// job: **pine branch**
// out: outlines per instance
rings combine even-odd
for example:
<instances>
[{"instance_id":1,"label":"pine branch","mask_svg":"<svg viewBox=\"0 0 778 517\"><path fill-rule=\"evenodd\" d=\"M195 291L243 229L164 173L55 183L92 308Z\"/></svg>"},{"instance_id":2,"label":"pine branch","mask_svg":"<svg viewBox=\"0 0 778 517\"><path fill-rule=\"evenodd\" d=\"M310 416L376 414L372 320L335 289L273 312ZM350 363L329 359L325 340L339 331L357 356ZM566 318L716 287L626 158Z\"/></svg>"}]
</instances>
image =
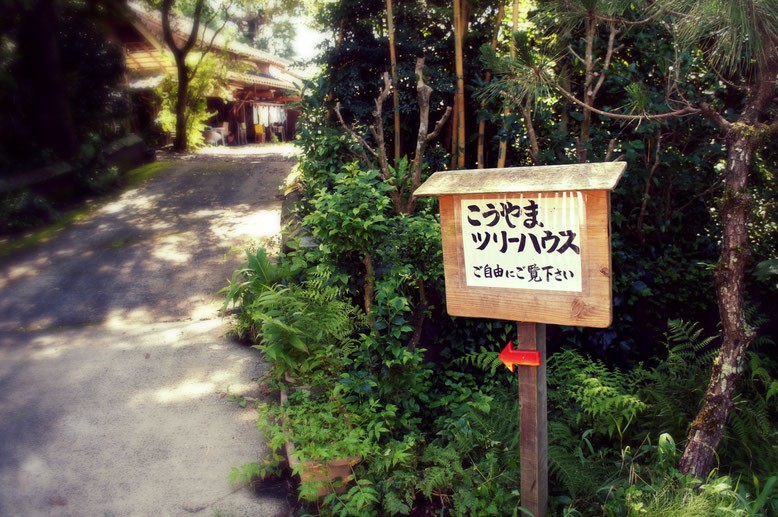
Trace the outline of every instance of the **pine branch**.
<instances>
[{"instance_id":1,"label":"pine branch","mask_svg":"<svg viewBox=\"0 0 778 517\"><path fill-rule=\"evenodd\" d=\"M571 93L565 89L556 81L552 80L553 86L565 97L572 102L599 115L620 120L636 121L659 120L670 118L688 116L698 114L702 112L702 108L696 108L689 106L682 109L660 114L628 115L603 111L587 104L577 98Z\"/></svg>"}]
</instances>

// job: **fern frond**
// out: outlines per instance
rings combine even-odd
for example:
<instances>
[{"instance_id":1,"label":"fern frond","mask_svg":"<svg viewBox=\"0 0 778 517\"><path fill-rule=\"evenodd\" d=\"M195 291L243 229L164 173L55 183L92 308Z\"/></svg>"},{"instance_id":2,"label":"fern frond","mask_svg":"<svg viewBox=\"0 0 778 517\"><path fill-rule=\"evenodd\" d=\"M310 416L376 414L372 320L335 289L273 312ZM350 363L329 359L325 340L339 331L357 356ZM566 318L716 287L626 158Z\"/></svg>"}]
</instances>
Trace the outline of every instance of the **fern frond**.
<instances>
[{"instance_id":1,"label":"fern frond","mask_svg":"<svg viewBox=\"0 0 778 517\"><path fill-rule=\"evenodd\" d=\"M401 500L394 491L387 491L383 500L383 507L387 512L390 515L407 514L410 510L410 506Z\"/></svg>"},{"instance_id":2,"label":"fern frond","mask_svg":"<svg viewBox=\"0 0 778 517\"><path fill-rule=\"evenodd\" d=\"M479 352L472 352L454 360L453 363L459 365L468 364L494 375L502 364L501 360L499 358L499 352L486 349L485 347L481 347Z\"/></svg>"}]
</instances>

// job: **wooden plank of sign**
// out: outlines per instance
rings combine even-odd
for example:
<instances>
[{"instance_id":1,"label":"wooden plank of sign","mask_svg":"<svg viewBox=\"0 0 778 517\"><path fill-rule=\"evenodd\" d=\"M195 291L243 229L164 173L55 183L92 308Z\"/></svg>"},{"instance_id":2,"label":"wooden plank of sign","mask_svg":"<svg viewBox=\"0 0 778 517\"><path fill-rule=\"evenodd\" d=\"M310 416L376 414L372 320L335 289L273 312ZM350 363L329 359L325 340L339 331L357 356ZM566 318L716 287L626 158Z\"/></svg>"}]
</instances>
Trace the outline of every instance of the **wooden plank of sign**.
<instances>
[{"instance_id":1,"label":"wooden plank of sign","mask_svg":"<svg viewBox=\"0 0 778 517\"><path fill-rule=\"evenodd\" d=\"M585 217L580 230L583 279L581 292L554 291L468 286L465 277L461 215L461 199L492 199L493 195L483 194L441 195L440 200L441 228L443 243L446 284L446 300L448 313L454 316L473 317L604 328L610 326L612 318L611 254L610 249L609 223L610 211L608 190L583 191L586 209ZM537 195L537 192L523 192L524 199Z\"/></svg>"},{"instance_id":2,"label":"wooden plank of sign","mask_svg":"<svg viewBox=\"0 0 778 517\"><path fill-rule=\"evenodd\" d=\"M414 192L414 196L439 196L463 194L510 193L525 192L553 192L570 191L613 190L626 169L626 162L598 163L488 169L441 171L435 173Z\"/></svg>"},{"instance_id":3,"label":"wooden plank of sign","mask_svg":"<svg viewBox=\"0 0 778 517\"><path fill-rule=\"evenodd\" d=\"M548 484L548 472L547 453L548 449L547 420L546 347L546 325L518 321L518 350L538 350L541 354L541 366L517 366L518 372L520 411L520 484L521 506L529 510L534 517L545 517L547 510Z\"/></svg>"}]
</instances>

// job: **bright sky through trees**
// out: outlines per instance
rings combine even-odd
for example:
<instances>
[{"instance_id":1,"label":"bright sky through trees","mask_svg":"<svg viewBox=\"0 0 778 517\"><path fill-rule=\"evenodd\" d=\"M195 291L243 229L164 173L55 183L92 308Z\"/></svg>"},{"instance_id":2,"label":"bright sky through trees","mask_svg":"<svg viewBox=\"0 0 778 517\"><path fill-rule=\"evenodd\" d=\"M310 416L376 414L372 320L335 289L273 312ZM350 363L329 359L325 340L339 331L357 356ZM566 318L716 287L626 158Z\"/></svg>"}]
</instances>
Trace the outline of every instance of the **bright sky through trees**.
<instances>
[{"instance_id":1,"label":"bright sky through trees","mask_svg":"<svg viewBox=\"0 0 778 517\"><path fill-rule=\"evenodd\" d=\"M318 52L317 46L326 38L326 35L310 27L308 22L305 18L301 17L294 21L297 32L293 46L297 59L305 60L309 60L316 56Z\"/></svg>"}]
</instances>

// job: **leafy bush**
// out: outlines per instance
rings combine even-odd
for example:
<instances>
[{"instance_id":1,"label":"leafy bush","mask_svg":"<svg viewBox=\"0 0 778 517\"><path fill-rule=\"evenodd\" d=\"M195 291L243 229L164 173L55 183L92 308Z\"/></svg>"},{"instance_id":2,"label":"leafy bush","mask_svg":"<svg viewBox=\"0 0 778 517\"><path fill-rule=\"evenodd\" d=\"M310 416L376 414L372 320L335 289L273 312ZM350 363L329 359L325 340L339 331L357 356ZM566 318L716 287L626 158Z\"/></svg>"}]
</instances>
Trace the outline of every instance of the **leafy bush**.
<instances>
[{"instance_id":1,"label":"leafy bush","mask_svg":"<svg viewBox=\"0 0 778 517\"><path fill-rule=\"evenodd\" d=\"M279 380L285 371L294 377L302 377L307 382L312 382L316 379L335 376L339 372L343 358L357 345L351 335L364 324L364 319L352 305L338 299L339 290L331 286L320 290L310 284L302 286L293 284L288 287L275 286L268 289L257 297L249 306L243 306L249 317L257 327L260 340L254 347L262 351L273 367L275 377Z\"/></svg>"},{"instance_id":2,"label":"leafy bush","mask_svg":"<svg viewBox=\"0 0 778 517\"><path fill-rule=\"evenodd\" d=\"M252 339L256 338L258 331L254 320L245 308L250 307L256 301L257 297L289 275L288 267L278 265L272 262L264 249L260 248L254 253L245 249L247 260L234 272L226 287L223 288L218 292L226 298L221 311L225 314L230 305L243 307L234 329L239 338L243 338L247 336Z\"/></svg>"}]
</instances>

